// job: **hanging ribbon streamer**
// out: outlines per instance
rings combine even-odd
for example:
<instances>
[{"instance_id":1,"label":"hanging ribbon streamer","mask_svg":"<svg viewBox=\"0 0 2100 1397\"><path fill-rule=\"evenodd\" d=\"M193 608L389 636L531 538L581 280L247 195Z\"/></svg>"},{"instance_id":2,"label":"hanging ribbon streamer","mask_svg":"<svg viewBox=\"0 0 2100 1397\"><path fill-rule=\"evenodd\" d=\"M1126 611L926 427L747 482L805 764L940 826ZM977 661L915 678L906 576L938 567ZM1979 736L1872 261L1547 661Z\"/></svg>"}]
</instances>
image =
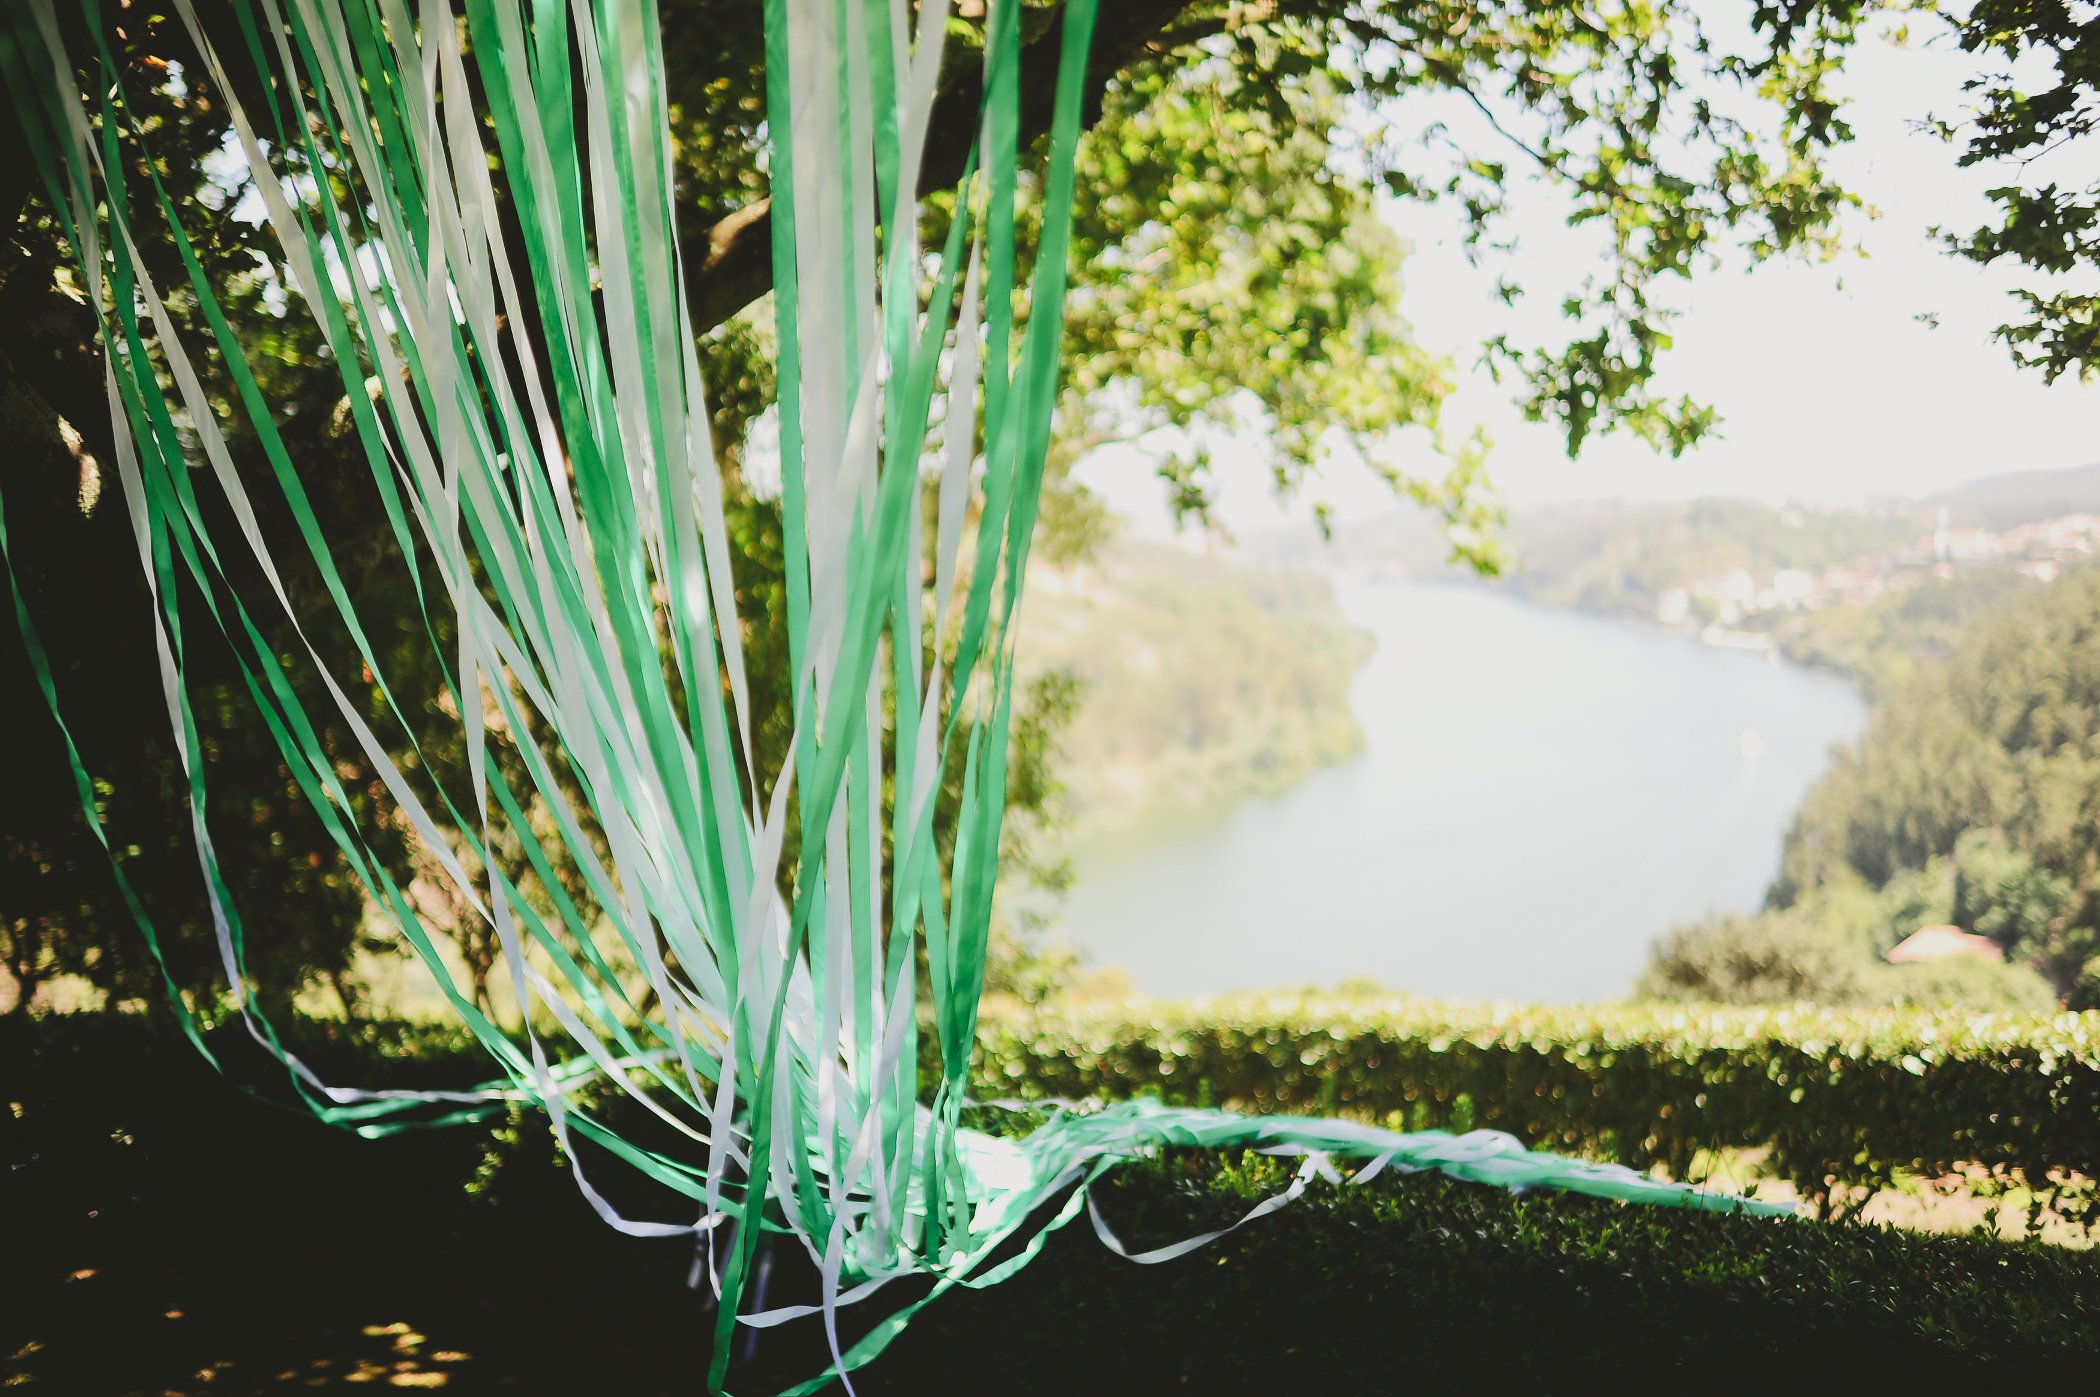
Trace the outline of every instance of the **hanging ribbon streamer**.
<instances>
[{"instance_id":1,"label":"hanging ribbon streamer","mask_svg":"<svg viewBox=\"0 0 2100 1397\"><path fill-rule=\"evenodd\" d=\"M154 612L160 693L234 1008L322 1117L377 1134L434 1105L460 1119L513 1100L543 1108L593 1208L635 1236L731 1237L704 1255L720 1304L711 1387L721 1389L734 1328L820 1317L833 1359L808 1392L872 1359L921 1305L951 1286L995 1284L1038 1253L1048 1229L993 1266L992 1253L1063 1197L1051 1229L1073 1218L1103 1167L1163 1145L1248 1146L1304 1156L1282 1206L1342 1158L1475 1180L1698 1208L1770 1208L1546 1154L1492 1132L1452 1135L1131 1103L1055 1114L1017 1141L962 1128L1005 803L1016 619L1052 424L1083 88L1097 0L1066 0L1056 37L1027 44L1027 62L1058 62L1045 167L1023 180L1020 0L992 0L984 17L979 125L940 247L920 246L922 165L951 16L943 0L764 0L791 744L770 770L764 756L677 232L675 172L657 20L645 0L373 0L235 0L208 30L190 0L172 1L227 112L289 290L340 370L348 419L445 679L437 714L401 699L360 612L254 373L166 189L133 208L126 176L153 137L134 123L98 8L34 0L0 20L0 69L101 323L117 471ZM245 945L270 931L232 901L206 819L208 772L189 705L183 625L198 606L231 647L257 712L351 872L504 1074L478 1092L375 1092L327 1083L288 1052L250 992ZM458 983L342 785L322 727L343 730L468 914L497 939L520 1026L499 1027ZM768 1228L794 1235L821 1274L821 1303L739 1315L757 1244ZM690 1201L683 1218L626 1217L580 1167L579 1138ZM612 1084L686 1145L671 1152L630 1143L582 1104L591 1083ZM933 1292L843 1345L838 1311L911 1274L935 1277ZM455 714L468 780L447 790L413 754L440 714ZM268 469L243 474L199 365L228 381ZM17 587L17 619L54 716L64 705ZM318 586L353 654L315 632L296 600ZM157 286L144 248L171 241L185 278ZM1033 258L1019 254L1016 209L1027 196L1041 213ZM178 291L193 300L208 333L185 334L167 306ZM68 738L83 810L100 836L89 777ZM493 725L510 734L523 779L493 757ZM923 1002L940 1073L920 1082ZM941 778L960 765L961 799L945 814ZM126 903L158 956L153 924L125 884ZM1133 1257L1165 1261L1209 1237ZM564 892L559 860L589 892Z\"/></svg>"}]
</instances>

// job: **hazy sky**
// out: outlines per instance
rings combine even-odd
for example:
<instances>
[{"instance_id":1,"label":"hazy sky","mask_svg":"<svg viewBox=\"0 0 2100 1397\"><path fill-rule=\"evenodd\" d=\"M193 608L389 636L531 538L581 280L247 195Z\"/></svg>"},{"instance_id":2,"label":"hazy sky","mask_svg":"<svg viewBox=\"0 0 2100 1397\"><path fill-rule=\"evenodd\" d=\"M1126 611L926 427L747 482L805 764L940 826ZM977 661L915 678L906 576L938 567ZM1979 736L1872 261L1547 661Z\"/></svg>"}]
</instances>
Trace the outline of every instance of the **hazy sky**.
<instances>
[{"instance_id":1,"label":"hazy sky","mask_svg":"<svg viewBox=\"0 0 2100 1397\"><path fill-rule=\"evenodd\" d=\"M2010 269L1986 269L1946 256L1926 238L1931 224L1973 228L1990 208L1982 192L2005 178L2003 171L1959 169L1952 148L1907 126L1922 113L1960 110L1959 83L1974 69L1964 54L1938 47L1898 48L1877 40L1859 46L1840 81L1857 138L1835 161L1840 177L1882 215L1854 226L1866 254L1825 264L1771 263L1747 273L1739 264L1706 273L1676 293L1683 308L1662 386L1716 405L1724 418L1717 437L1676 462L1622 436L1596 441L1571 463L1554 428L1524 424L1509 394L1474 366L1482 339L1507 328L1520 340L1551 325L1560 288L1574 287L1595 261L1595 244L1565 229L1558 195L1539 189L1513 201L1523 276L1535 294L1513 312L1492 297L1497 268L1473 269L1462 253L1455 217L1416 205L1394 203L1385 214L1412 246L1402 305L1423 344L1450 354L1462 373L1446 422L1462 431L1483 424L1493 436L1492 472L1512 504L1586 496L1748 495L1769 498L1824 498L1928 491L1997 470L2072 466L2100 460L2100 390L2017 370L1991 332L2015 311L2006 292L2021 279ZM1307 502L1279 506L1251 458L1226 450L1217 516L1236 532L1306 516ZM1088 464L1083 476L1148 533L1164 519L1164 495L1133 453L1116 451ZM1389 511L1392 496L1360 467L1338 467L1309 491L1347 516ZM1918 322L1925 311L1938 315L1937 328Z\"/></svg>"}]
</instances>

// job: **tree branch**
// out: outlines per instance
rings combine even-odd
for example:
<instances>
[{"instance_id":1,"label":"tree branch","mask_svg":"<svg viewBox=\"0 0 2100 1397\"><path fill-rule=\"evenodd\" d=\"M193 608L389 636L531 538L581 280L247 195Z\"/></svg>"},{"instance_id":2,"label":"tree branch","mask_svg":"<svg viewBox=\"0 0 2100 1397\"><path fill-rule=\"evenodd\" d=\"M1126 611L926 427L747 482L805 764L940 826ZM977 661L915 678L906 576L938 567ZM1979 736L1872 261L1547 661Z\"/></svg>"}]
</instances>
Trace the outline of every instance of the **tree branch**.
<instances>
[{"instance_id":1,"label":"tree branch","mask_svg":"<svg viewBox=\"0 0 2100 1397\"><path fill-rule=\"evenodd\" d=\"M772 289L770 199L758 199L683 239L689 301L699 331L715 328ZM1170 25L1189 5L1189 0L1124 0L1102 7L1084 85L1083 125L1090 126L1099 118L1102 94L1121 70L1165 50L1157 46ZM967 64L936 94L919 188L921 196L954 185L961 176L978 129L983 92L981 68ZM1054 104L1060 26L1053 24L1024 45L1020 67L1020 137L1024 146L1048 132Z\"/></svg>"}]
</instances>

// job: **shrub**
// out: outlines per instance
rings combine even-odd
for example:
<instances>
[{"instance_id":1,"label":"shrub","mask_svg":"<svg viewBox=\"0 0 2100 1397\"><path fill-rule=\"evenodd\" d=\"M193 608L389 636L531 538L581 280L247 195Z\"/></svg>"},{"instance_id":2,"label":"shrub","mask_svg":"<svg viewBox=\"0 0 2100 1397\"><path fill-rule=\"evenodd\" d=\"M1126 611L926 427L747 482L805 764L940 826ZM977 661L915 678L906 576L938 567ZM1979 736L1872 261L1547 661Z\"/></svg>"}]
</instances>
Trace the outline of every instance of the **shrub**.
<instances>
[{"instance_id":1,"label":"shrub","mask_svg":"<svg viewBox=\"0 0 2100 1397\"><path fill-rule=\"evenodd\" d=\"M1857 1002L1864 997L1871 965L1848 943L1794 916L1780 913L1751 917L1720 917L1688 925L1670 933L1657 945L1636 992L1643 997L1740 1004Z\"/></svg>"},{"instance_id":2,"label":"shrub","mask_svg":"<svg viewBox=\"0 0 2100 1397\"><path fill-rule=\"evenodd\" d=\"M2047 980L2029 966L1963 956L1935 961L1879 966L1868 981L1880 1002L1924 1008L1957 1005L1967 1008L2044 1014L2056 1006L2058 998Z\"/></svg>"},{"instance_id":3,"label":"shrub","mask_svg":"<svg viewBox=\"0 0 2100 1397\"><path fill-rule=\"evenodd\" d=\"M1947 1390L1961 1379L2057 1386L2086 1382L2100 1334L2100 1255L1996 1241L1648 1209L1547 1193L1516 1195L1427 1175L1385 1176L1362 1186L1315 1186L1298 1202L1176 1262L1139 1268L1105 1251L1078 1221L1012 1282L938 1302L859 1386L871 1392L1221 1392L1488 1390L1767 1393L1777 1384L1838 1391L1854 1373L1922 1391ZM1101 1214L1133 1251L1227 1226L1288 1181L1288 1161L1187 1151L1123 1166L1103 1178L1096 1196Z\"/></svg>"},{"instance_id":4,"label":"shrub","mask_svg":"<svg viewBox=\"0 0 2100 1397\"><path fill-rule=\"evenodd\" d=\"M2096 1220L2092 1181L2100 1175L2100 1013L2037 1015L1660 1005L1577 1008L1442 1005L1399 998L1280 997L988 1013L979 1026L979 1097L1160 1094L1169 1101L1257 1111L1344 1114L1424 1127L1505 1129L1530 1145L1690 1177L1707 1149L1760 1150L1764 1166L1833 1216L1907 1174L1936 1177L1980 1165L1999 1186L2032 1188L2068 1216ZM175 1032L131 1016L86 1015L0 1022L0 1063L40 1084L39 1097L70 1101L109 1091L157 1100L169 1072L204 1071ZM456 1027L296 1022L287 1027L294 1051L328 1081L366 1086L459 1087L494 1076L488 1057ZM210 1036L234 1078L272 1100L292 1101L288 1078L231 1025ZM617 1187L631 1170L600 1170Z\"/></svg>"},{"instance_id":5,"label":"shrub","mask_svg":"<svg viewBox=\"0 0 2100 1397\"><path fill-rule=\"evenodd\" d=\"M1443 1005L1409 1000L1276 997L991 1015L979 1026L981 1090L986 1096L1160 1093L1169 1101L1262 1111L1348 1113L1419 1127L1502 1128L1531 1145L1689 1175L1703 1151L1722 1147L1765 1151L1765 1167L1834 1214L1859 1190L1886 1187L1906 1172L1936 1177L1979 1164L2001 1183L2036 1189L2073 1217L2090 1212L2100 1164L2100 1014L2011 1015L1667 1005L1570 1008Z\"/></svg>"}]
</instances>

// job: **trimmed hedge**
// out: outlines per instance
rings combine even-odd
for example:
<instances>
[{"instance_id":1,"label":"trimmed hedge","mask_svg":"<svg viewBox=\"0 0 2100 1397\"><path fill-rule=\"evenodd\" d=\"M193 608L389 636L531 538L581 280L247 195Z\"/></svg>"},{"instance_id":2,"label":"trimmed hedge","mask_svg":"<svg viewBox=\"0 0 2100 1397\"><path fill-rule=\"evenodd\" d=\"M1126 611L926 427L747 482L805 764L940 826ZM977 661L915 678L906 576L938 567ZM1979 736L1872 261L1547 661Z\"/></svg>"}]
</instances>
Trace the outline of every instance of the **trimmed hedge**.
<instances>
[{"instance_id":1,"label":"trimmed hedge","mask_svg":"<svg viewBox=\"0 0 2100 1397\"><path fill-rule=\"evenodd\" d=\"M1170 1102L1264 1111L1354 1114L1420 1127L1505 1129L1530 1145L1688 1175L1704 1149L1765 1150L1764 1165L1833 1215L1904 1173L1938 1176L1979 1164L2000 1184L2029 1188L2071 1218L2100 1223L2093 1182L2100 1174L2100 1012L2049 1016L1662 1005L1567 1008L1450 1005L1405 999L1277 996L987 1014L980 1026L979 1092L987 1097L1123 1095L1155 1091Z\"/></svg>"},{"instance_id":2,"label":"trimmed hedge","mask_svg":"<svg viewBox=\"0 0 2100 1397\"><path fill-rule=\"evenodd\" d=\"M1278 1392L1326 1384L1382 1393L1433 1383L1520 1383L1544 1392L1694 1383L1700 1392L1767 1392L1778 1382L1818 1391L1855 1370L1929 1391L1961 1381L2083 1382L2100 1343L2100 1254L2001 1241L1663 1210L1389 1173L1363 1186L1315 1186L1294 1205L1172 1264L1138 1267L1106 1252L1080 1218L1010 1283L942 1297L856 1385L865 1393ZM534 1125L474 1127L367 1141L262 1104L212 1075L179 1038L132 1019L0 1023L0 1200L10 1220L8 1274L15 1291L0 1315L0 1378L76 1392L278 1390L285 1374L345 1394L393 1381L465 1391L690 1393L707 1360L704 1298L684 1289L690 1245L621 1237L593 1216ZM1100 1212L1133 1249L1224 1226L1287 1182L1291 1161L1180 1150L1117 1168L1098 1187ZM301 1051L352 1078L437 1083L472 1079L482 1064L457 1034L297 1027ZM764 1333L732 1372L731 1391L768 1392L821 1366L822 1336L809 1321ZM785 1246L775 1248L773 1304L809 1298ZM213 1045L236 1052L238 1030Z\"/></svg>"},{"instance_id":3,"label":"trimmed hedge","mask_svg":"<svg viewBox=\"0 0 2100 1397\"><path fill-rule=\"evenodd\" d=\"M1835 1216L1905 1173L1932 1177L1981 1166L1999 1186L2028 1188L2068 1218L2100 1226L2100 1012L2035 1016L1797 1008L1459 1006L1394 998L1277 996L1200 1002L988 1012L980 1023L977 1093L981 1098L1157 1094L1172 1102L1250 1110L1355 1115L1405 1126L1505 1129L1529 1145L1689 1176L1705 1149L1760 1150L1764 1167ZM461 1086L493 1076L493 1064L465 1032L450 1025L299 1023L287 1028L295 1051L329 1080L372 1086ZM72 1077L162 1054L195 1056L174 1032L128 1016L82 1015L36 1021L0 1020L0 1060ZM293 1100L286 1076L232 1026L210 1036L235 1077L276 1100Z\"/></svg>"},{"instance_id":4,"label":"trimmed hedge","mask_svg":"<svg viewBox=\"0 0 2100 1397\"><path fill-rule=\"evenodd\" d=\"M1948 1391L1958 1382L2031 1382L2048 1391L2088 1383L2100 1338L2100 1255L2038 1245L1645 1208L1545 1192L1522 1195L1421 1175L1381 1177L1364 1186L1317 1186L1298 1202L1174 1263L1140 1268L1109 1254L1078 1221L1018 1278L984 1293L942 1299L861 1386L877 1392L1226 1392L1494 1390L1743 1393L1838 1390L1856 1373L1889 1388ZM1288 1181L1288 1161L1185 1151L1113 1170L1097 1193L1100 1211L1133 1249L1228 1225Z\"/></svg>"}]
</instances>

